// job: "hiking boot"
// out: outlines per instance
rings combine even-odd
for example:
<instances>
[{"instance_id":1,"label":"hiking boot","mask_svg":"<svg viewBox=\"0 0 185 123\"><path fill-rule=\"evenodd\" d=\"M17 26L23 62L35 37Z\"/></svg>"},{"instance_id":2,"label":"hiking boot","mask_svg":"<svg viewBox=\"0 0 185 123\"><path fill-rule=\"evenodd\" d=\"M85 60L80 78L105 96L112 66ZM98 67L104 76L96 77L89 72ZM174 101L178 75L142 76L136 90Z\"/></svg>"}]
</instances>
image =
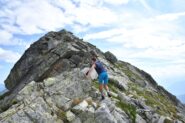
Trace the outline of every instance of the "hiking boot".
<instances>
[{"instance_id":1,"label":"hiking boot","mask_svg":"<svg viewBox=\"0 0 185 123\"><path fill-rule=\"evenodd\" d=\"M108 91L107 93L108 97L111 97L110 93Z\"/></svg>"}]
</instances>

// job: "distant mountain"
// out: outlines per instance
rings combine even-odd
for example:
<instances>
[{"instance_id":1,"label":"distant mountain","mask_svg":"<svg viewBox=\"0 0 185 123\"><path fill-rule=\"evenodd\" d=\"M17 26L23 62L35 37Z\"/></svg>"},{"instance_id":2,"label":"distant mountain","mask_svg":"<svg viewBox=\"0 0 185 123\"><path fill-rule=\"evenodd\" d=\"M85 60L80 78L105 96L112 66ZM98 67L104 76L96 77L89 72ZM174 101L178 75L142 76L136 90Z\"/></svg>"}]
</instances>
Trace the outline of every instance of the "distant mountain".
<instances>
[{"instance_id":1,"label":"distant mountain","mask_svg":"<svg viewBox=\"0 0 185 123\"><path fill-rule=\"evenodd\" d=\"M6 87L2 84L0 84L0 92L4 90L5 88Z\"/></svg>"},{"instance_id":2,"label":"distant mountain","mask_svg":"<svg viewBox=\"0 0 185 123\"><path fill-rule=\"evenodd\" d=\"M2 84L0 84L0 95L4 93L5 91L5 86Z\"/></svg>"},{"instance_id":3,"label":"distant mountain","mask_svg":"<svg viewBox=\"0 0 185 123\"><path fill-rule=\"evenodd\" d=\"M183 95L177 96L180 101L185 104L185 94Z\"/></svg>"}]
</instances>

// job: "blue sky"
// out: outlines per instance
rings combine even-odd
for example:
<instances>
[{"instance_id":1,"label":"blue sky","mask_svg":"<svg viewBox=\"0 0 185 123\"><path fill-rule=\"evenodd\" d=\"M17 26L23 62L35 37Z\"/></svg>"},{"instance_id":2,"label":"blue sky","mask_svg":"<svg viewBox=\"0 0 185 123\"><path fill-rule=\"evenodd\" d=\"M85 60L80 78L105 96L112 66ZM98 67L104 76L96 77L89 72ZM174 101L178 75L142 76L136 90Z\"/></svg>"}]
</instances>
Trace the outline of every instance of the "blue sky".
<instances>
[{"instance_id":1,"label":"blue sky","mask_svg":"<svg viewBox=\"0 0 185 123\"><path fill-rule=\"evenodd\" d=\"M184 88L185 86L185 34L184 36L185 28L185 0L38 0L10 0L0 0L0 48L0 84L3 84L4 81L15 63L29 46L32 43L49 31L57 31L64 28L74 33L74 34L95 45L103 51L107 51L108 50L115 54L119 59L130 63L151 74L158 83L163 86L172 93L176 95L185 94Z\"/></svg>"}]
</instances>

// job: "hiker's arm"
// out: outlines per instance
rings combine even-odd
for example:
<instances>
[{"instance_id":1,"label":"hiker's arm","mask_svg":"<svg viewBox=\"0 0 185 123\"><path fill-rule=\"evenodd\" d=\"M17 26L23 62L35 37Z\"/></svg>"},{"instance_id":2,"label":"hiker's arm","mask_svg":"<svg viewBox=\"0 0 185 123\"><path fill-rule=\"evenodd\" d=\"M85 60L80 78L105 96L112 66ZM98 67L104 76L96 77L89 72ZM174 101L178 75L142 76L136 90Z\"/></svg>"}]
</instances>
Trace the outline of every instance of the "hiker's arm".
<instances>
[{"instance_id":1,"label":"hiker's arm","mask_svg":"<svg viewBox=\"0 0 185 123\"><path fill-rule=\"evenodd\" d=\"M88 75L88 73L90 73L96 66L94 63L89 70L86 75Z\"/></svg>"}]
</instances>

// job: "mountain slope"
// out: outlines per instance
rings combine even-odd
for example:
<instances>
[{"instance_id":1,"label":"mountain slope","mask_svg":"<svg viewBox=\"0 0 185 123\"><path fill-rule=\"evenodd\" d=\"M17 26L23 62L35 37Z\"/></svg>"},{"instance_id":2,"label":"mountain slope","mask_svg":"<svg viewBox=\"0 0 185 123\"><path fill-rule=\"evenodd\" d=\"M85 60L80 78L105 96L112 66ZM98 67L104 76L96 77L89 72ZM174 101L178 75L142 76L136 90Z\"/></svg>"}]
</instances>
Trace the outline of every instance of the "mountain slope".
<instances>
[{"instance_id":1,"label":"mountain slope","mask_svg":"<svg viewBox=\"0 0 185 123\"><path fill-rule=\"evenodd\" d=\"M181 102L185 104L185 94L183 95L178 96L178 98L179 98Z\"/></svg>"},{"instance_id":2,"label":"mountain slope","mask_svg":"<svg viewBox=\"0 0 185 123\"><path fill-rule=\"evenodd\" d=\"M156 83L154 79L147 73L125 62L117 60L113 54L109 52L103 53L93 45L80 39L72 34L73 33L62 30L58 32L50 32L31 45L25 52L18 62L15 64L5 82L5 84L9 91L0 97L0 120L2 123L11 122L27 123L37 122L56 123L60 122L81 123L131 123L136 122L136 123L177 122L185 122L185 107L178 99ZM109 86L112 94L112 98L107 97L101 101L98 89L98 84L97 80L92 81L86 78L82 71L85 68L90 66L91 59L95 51L98 55L98 59L104 63L109 75Z\"/></svg>"}]
</instances>

